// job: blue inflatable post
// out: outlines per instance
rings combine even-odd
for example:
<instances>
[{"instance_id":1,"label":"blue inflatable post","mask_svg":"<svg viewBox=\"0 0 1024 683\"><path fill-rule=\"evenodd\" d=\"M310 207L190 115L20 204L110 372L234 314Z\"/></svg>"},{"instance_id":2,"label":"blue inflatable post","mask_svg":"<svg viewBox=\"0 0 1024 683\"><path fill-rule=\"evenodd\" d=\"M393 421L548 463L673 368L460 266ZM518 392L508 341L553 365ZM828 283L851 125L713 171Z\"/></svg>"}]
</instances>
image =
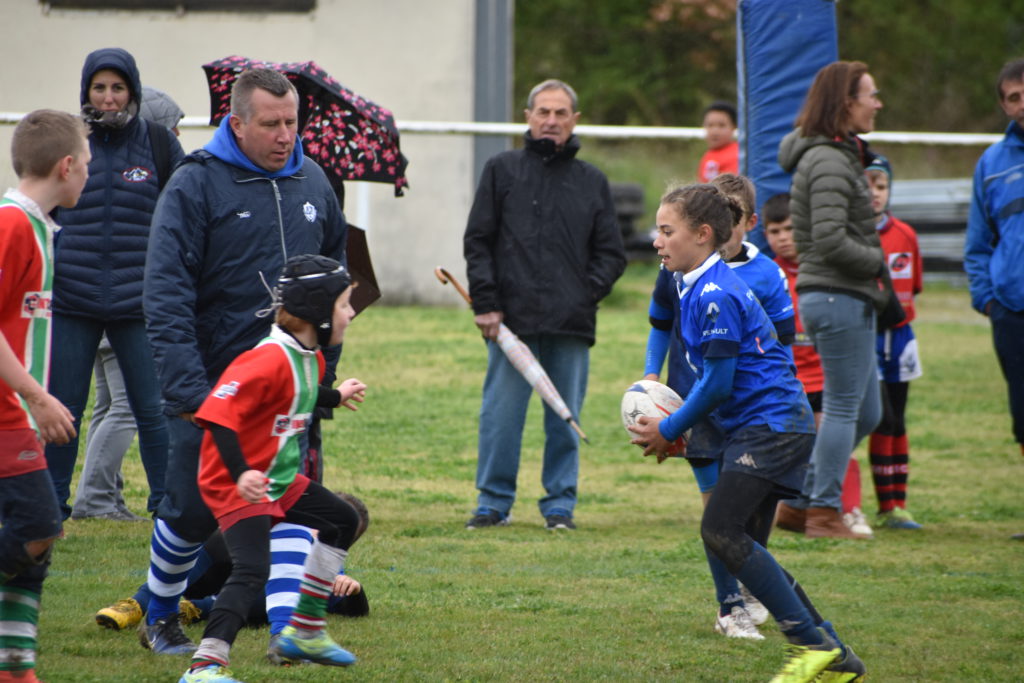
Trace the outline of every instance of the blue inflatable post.
<instances>
[{"instance_id":1,"label":"blue inflatable post","mask_svg":"<svg viewBox=\"0 0 1024 683\"><path fill-rule=\"evenodd\" d=\"M778 147L784 135L792 130L793 124L815 75L820 68L838 59L835 7L833 0L741 0L737 12L737 73L740 172L750 178L756 185L758 213L763 202L778 193L789 191L790 179L777 162ZM771 256L759 224L747 238Z\"/></svg>"}]
</instances>

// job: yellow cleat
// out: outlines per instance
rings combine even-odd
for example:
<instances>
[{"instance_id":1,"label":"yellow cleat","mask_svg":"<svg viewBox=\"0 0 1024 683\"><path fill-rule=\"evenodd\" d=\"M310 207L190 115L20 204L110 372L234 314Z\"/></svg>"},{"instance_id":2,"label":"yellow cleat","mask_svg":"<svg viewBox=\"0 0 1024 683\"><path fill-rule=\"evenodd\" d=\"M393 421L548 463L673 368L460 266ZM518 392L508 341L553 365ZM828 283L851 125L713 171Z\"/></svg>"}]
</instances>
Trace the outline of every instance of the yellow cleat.
<instances>
[{"instance_id":1,"label":"yellow cleat","mask_svg":"<svg viewBox=\"0 0 1024 683\"><path fill-rule=\"evenodd\" d=\"M816 680L821 673L841 655L841 649L830 640L826 640L824 644L816 646L786 645L787 658L780 672L772 679L770 683L809 683Z\"/></svg>"},{"instance_id":2,"label":"yellow cleat","mask_svg":"<svg viewBox=\"0 0 1024 683\"><path fill-rule=\"evenodd\" d=\"M201 611L196 605L186 598L181 598L179 602L179 622L184 626L197 622L201 619Z\"/></svg>"},{"instance_id":3,"label":"yellow cleat","mask_svg":"<svg viewBox=\"0 0 1024 683\"><path fill-rule=\"evenodd\" d=\"M143 613L140 605L134 598L120 599L113 605L99 610L95 616L96 623L102 627L114 630L122 630L136 627L142 619Z\"/></svg>"}]
</instances>

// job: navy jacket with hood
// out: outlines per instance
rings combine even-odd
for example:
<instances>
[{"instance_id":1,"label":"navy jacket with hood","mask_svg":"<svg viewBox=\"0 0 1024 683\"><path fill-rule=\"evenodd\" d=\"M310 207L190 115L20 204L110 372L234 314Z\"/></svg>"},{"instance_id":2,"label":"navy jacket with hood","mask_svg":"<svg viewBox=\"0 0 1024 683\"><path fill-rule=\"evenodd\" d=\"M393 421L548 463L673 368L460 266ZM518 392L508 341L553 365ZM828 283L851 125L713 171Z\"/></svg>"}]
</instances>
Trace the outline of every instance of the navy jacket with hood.
<instances>
[{"instance_id":1,"label":"navy jacket with hood","mask_svg":"<svg viewBox=\"0 0 1024 683\"><path fill-rule=\"evenodd\" d=\"M62 227L55 240L55 266L53 288L53 310L59 313L105 320L142 319L142 294L144 267L151 219L160 193L149 135L168 135L171 169L183 158L184 153L175 135L162 126L150 125L136 114L123 129L92 123L89 138L92 159L89 165L89 177L78 204L72 209L59 209L54 217ZM137 112L141 94L139 73L132 55L120 48L106 48L91 53L84 64L81 83L81 105L87 104L89 86L94 75L102 69L112 69L122 73L132 94L129 108Z\"/></svg>"},{"instance_id":2,"label":"navy jacket with hood","mask_svg":"<svg viewBox=\"0 0 1024 683\"><path fill-rule=\"evenodd\" d=\"M167 415L196 411L228 364L238 355L258 343L269 331L272 318L255 315L270 305L270 296L260 278L273 285L289 256L311 253L322 254L345 263L347 226L336 197L322 169L312 159L303 156L300 143L283 170L271 174L257 167L239 151L226 116L209 145L187 156L163 191L153 220L145 278L144 306L148 333L162 386ZM330 377L338 357L337 346L327 356Z\"/></svg>"}]
</instances>

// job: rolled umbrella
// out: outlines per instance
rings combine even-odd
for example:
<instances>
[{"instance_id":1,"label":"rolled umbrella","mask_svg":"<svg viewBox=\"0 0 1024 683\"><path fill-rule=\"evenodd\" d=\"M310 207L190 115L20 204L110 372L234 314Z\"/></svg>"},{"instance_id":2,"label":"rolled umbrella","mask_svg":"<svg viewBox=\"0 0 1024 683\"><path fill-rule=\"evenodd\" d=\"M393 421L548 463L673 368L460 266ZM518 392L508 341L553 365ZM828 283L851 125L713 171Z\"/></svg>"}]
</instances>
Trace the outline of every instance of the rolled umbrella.
<instances>
[{"instance_id":1,"label":"rolled umbrella","mask_svg":"<svg viewBox=\"0 0 1024 683\"><path fill-rule=\"evenodd\" d=\"M570 425L583 441L589 444L589 440L576 421L570 410L551 381L545 370L530 350L503 322L499 327L497 343L511 364L524 378L533 389L552 410ZM435 274L442 284L451 283L468 304L472 303L469 294L455 278L444 268L436 267Z\"/></svg>"}]
</instances>

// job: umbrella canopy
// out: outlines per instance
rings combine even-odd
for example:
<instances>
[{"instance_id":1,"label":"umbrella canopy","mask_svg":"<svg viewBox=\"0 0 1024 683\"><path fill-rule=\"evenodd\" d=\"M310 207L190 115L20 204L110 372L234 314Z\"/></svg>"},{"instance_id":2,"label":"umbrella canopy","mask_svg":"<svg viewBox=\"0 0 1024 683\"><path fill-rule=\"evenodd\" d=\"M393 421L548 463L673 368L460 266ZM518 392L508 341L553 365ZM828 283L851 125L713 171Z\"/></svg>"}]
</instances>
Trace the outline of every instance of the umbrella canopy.
<instances>
[{"instance_id":1,"label":"umbrella canopy","mask_svg":"<svg viewBox=\"0 0 1024 683\"><path fill-rule=\"evenodd\" d=\"M395 196L401 196L408 185L405 172L408 162L400 151L399 134L391 112L347 89L312 61L283 63L256 60L238 56L230 56L202 65L207 77L211 99L211 125L218 125L230 112L231 87L236 77L245 70L255 68L273 69L285 74L295 86L299 96L300 135L305 153L316 161L324 170L339 196L343 196L342 180L357 180L394 184Z\"/></svg>"}]
</instances>

